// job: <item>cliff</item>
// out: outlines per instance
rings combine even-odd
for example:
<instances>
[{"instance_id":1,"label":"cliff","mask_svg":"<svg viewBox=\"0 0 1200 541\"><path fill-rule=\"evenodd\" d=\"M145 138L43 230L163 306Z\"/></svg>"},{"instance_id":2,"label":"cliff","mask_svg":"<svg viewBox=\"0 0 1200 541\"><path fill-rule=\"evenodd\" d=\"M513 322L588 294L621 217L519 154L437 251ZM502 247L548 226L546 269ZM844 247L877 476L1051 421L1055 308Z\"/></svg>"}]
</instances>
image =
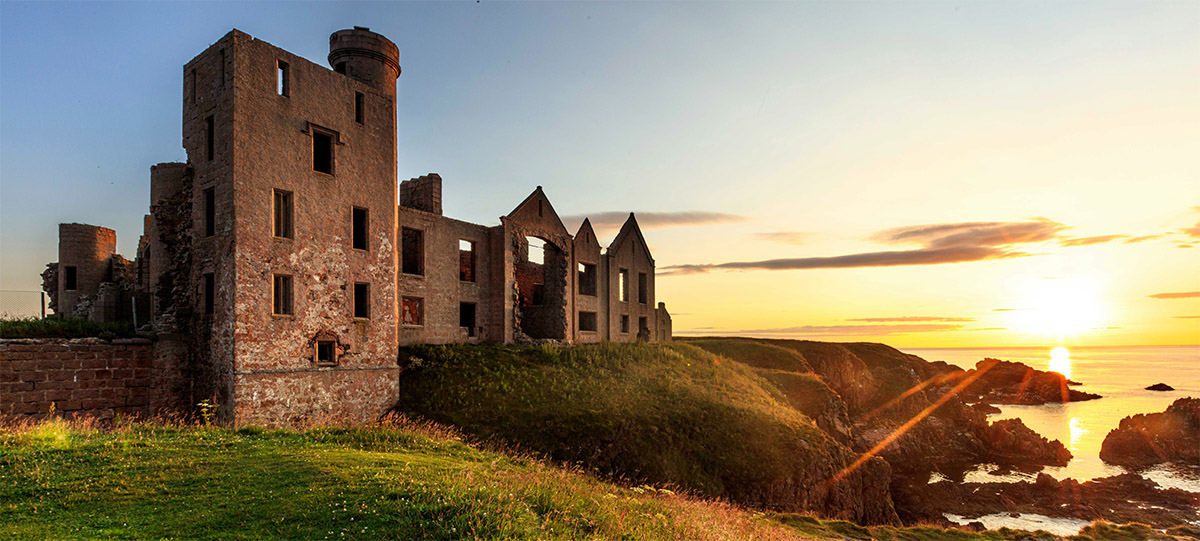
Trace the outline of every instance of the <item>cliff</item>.
<instances>
[{"instance_id":1,"label":"cliff","mask_svg":"<svg viewBox=\"0 0 1200 541\"><path fill-rule=\"evenodd\" d=\"M717 497L746 506L782 511L802 511L869 524L897 523L889 492L890 468L884 460L874 459L844 476L837 477L858 455L819 427L815 420L787 404L780 392L749 368L689 345L603 344L577 347L425 346L402 348L399 411L455 426L471 436L538 453L556 461L574 463L609 478L671 486L708 497Z\"/></svg>"},{"instance_id":2,"label":"cliff","mask_svg":"<svg viewBox=\"0 0 1200 541\"><path fill-rule=\"evenodd\" d=\"M1102 444L1100 458L1108 463L1137 468L1149 466L1162 462L1172 461L1187 464L1200 465L1200 398L1182 398L1177 400L1162 413L1140 414L1123 418L1118 427L1109 432Z\"/></svg>"}]
</instances>

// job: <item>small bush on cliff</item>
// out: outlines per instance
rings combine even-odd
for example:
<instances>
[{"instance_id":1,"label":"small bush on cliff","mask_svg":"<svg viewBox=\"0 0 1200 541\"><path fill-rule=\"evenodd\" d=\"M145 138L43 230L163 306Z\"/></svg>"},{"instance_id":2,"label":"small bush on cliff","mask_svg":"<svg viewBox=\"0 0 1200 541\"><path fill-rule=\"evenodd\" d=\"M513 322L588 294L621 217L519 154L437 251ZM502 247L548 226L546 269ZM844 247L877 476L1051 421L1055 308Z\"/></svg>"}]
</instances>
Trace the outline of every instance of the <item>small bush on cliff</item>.
<instances>
[{"instance_id":1,"label":"small bush on cliff","mask_svg":"<svg viewBox=\"0 0 1200 541\"><path fill-rule=\"evenodd\" d=\"M59 338L76 338L99 337L103 338L132 337L135 333L131 323L100 323L82 319L68 318L42 318L29 318L7 319L0 320L0 338L12 339Z\"/></svg>"},{"instance_id":2,"label":"small bush on cliff","mask_svg":"<svg viewBox=\"0 0 1200 541\"><path fill-rule=\"evenodd\" d=\"M868 522L894 522L889 493L887 464L875 459L838 483L830 480L856 456L795 409L787 405L777 390L744 365L727 362L692 345L606 344L563 348L542 348L499 346L417 346L401 349L400 411L458 427L474 437L497 440L548 455L555 460L581 464L607 476L676 486L708 496L718 496L743 504L790 510L807 510Z\"/></svg>"}]
</instances>

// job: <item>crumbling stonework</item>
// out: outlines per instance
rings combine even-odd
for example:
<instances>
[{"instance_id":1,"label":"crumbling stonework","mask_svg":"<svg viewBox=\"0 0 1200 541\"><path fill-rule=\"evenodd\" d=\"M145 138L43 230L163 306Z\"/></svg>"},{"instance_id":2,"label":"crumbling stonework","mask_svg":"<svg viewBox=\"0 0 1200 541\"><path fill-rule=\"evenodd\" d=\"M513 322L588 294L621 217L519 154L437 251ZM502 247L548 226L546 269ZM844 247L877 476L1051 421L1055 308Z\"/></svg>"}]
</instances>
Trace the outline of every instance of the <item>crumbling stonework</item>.
<instances>
[{"instance_id":1,"label":"crumbling stonework","mask_svg":"<svg viewBox=\"0 0 1200 541\"><path fill-rule=\"evenodd\" d=\"M184 405L208 397L220 404L219 415L224 420L283 422L303 417L365 418L386 412L398 394L398 346L419 343L551 341L561 343L670 339L670 320L663 304L654 305L654 262L632 215L603 254L589 221L573 236L568 232L540 186L494 227L473 224L442 216L442 178L435 173L396 184L396 80L400 74L399 49L383 36L358 27L331 35L328 69L234 29L184 66L182 132L188 163L160 163L151 168L150 206L134 263L116 256L113 230L79 224L60 225L60 261L44 275L59 314L78 314L94 319L130 319L136 312L157 333L155 385L170 387ZM74 268L75 289L65 289L64 264Z\"/></svg>"}]
</instances>

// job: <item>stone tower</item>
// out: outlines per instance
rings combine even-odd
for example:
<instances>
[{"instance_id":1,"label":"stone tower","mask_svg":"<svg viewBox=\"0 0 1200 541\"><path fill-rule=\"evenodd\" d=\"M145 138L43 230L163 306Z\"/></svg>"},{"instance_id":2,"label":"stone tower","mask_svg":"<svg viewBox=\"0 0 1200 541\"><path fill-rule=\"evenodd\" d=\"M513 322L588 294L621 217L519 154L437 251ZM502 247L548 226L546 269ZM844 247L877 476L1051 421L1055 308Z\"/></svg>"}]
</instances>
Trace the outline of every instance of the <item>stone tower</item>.
<instances>
[{"instance_id":1,"label":"stone tower","mask_svg":"<svg viewBox=\"0 0 1200 541\"><path fill-rule=\"evenodd\" d=\"M190 191L190 265L191 321L197 380L212 388L197 389L199 397L216 396L224 418L277 420L317 413L336 416L377 416L397 395L396 197L395 83L400 72L398 47L382 36L358 27L333 33L328 58L335 72L234 29L184 66L183 143L188 155L187 182L164 178L159 182Z\"/></svg>"}]
</instances>

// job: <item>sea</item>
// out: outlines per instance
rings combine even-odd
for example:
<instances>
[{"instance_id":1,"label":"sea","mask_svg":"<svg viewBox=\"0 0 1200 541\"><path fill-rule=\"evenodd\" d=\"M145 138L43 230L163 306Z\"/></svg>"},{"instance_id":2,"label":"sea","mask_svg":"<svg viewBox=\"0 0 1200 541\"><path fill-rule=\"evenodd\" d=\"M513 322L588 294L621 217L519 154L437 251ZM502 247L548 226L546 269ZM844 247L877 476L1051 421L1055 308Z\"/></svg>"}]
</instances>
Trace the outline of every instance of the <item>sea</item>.
<instances>
[{"instance_id":1,"label":"sea","mask_svg":"<svg viewBox=\"0 0 1200 541\"><path fill-rule=\"evenodd\" d=\"M1074 456L1065 467L1047 467L1041 471L1059 479L1072 478L1082 481L1126 473L1125 468L1104 463L1098 456L1105 435L1118 426L1122 418L1136 414L1162 412L1179 397L1200 397L1200 345L1190 346L965 348L910 348L901 350L930 361L944 361L968 370L985 357L1021 362L1040 370L1055 370L1082 384L1071 388L1102 395L1101 399L1034 406L1000 405L1000 413L990 415L988 420L1019 418L1029 427L1043 436L1061 441ZM1005 513L970 520L980 520L990 529L1004 526L1028 529L1044 529L1060 535L1075 534L1085 521L1029 515L1013 517ZM1200 464L1164 464L1138 473L1164 487L1200 492ZM1035 479L1037 473L1006 472L991 464L980 464L963 479L968 482L1011 482ZM1172 391L1149 391L1144 388L1157 383L1164 383L1176 389ZM969 520L949 515L952 521L965 523Z\"/></svg>"}]
</instances>

